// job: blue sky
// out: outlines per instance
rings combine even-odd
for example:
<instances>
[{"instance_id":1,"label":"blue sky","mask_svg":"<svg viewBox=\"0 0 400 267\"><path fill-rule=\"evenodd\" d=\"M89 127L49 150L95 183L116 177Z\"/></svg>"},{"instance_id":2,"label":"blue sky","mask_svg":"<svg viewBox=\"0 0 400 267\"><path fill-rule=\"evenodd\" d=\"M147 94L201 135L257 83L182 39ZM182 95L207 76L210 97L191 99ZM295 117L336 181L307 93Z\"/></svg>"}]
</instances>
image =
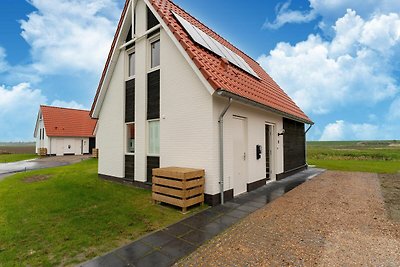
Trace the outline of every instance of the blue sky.
<instances>
[{"instance_id":1,"label":"blue sky","mask_svg":"<svg viewBox=\"0 0 400 267\"><path fill-rule=\"evenodd\" d=\"M182 7L258 61L277 82L316 123L308 135L309 140L351 140L400 139L400 74L400 1L382 0L302 0L290 1L270 0L266 1L250 0L245 2L236 0L175 0ZM0 141L31 141L37 112L39 104L47 104L79 108L90 108L100 75L124 1L120 0L28 0L2 0L0 4L0 128Z\"/></svg>"}]
</instances>

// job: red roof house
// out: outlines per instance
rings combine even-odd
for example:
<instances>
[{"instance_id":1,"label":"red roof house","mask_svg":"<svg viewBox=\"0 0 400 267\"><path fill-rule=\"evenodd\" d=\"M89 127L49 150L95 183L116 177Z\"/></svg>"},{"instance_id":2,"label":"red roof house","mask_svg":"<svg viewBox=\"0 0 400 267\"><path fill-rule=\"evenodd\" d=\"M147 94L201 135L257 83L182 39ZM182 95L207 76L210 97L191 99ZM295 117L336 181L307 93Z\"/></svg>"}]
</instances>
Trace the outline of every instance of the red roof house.
<instances>
[{"instance_id":1,"label":"red roof house","mask_svg":"<svg viewBox=\"0 0 400 267\"><path fill-rule=\"evenodd\" d=\"M312 121L256 61L170 0L127 0L124 7L96 93L90 114L99 120L96 130L100 151L99 174L106 177L114 177L137 183L152 184L151 169L173 165L206 169L206 201L212 204L223 201L225 195L229 198L274 180L283 178L307 167L305 156L305 124L313 125Z\"/></svg>"},{"instance_id":2,"label":"red roof house","mask_svg":"<svg viewBox=\"0 0 400 267\"><path fill-rule=\"evenodd\" d=\"M94 131L98 120L91 118L88 110L82 110L41 105L39 111L35 129L34 136L36 139L36 148L46 148L48 154L56 155L73 154L88 154L94 146Z\"/></svg>"}]
</instances>

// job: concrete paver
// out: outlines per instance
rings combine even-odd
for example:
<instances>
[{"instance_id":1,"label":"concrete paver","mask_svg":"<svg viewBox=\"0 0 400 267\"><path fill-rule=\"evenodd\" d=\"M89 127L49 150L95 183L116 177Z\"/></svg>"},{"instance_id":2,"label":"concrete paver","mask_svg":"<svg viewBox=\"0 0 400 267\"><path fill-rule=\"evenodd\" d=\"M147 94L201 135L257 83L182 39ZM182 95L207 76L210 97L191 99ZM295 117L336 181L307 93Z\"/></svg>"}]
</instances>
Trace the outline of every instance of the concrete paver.
<instances>
[{"instance_id":1,"label":"concrete paver","mask_svg":"<svg viewBox=\"0 0 400 267\"><path fill-rule=\"evenodd\" d=\"M170 266L176 262L181 258L187 256L203 244L237 223L250 214L263 207L270 202L316 175L321 173L325 170L312 168L299 173L280 181L272 182L254 191L244 194L225 204L213 207L192 216L166 228L148 235L126 246L82 264L79 266L90 267L110 266L110 261L115 266L158 266L156 267Z\"/></svg>"}]
</instances>

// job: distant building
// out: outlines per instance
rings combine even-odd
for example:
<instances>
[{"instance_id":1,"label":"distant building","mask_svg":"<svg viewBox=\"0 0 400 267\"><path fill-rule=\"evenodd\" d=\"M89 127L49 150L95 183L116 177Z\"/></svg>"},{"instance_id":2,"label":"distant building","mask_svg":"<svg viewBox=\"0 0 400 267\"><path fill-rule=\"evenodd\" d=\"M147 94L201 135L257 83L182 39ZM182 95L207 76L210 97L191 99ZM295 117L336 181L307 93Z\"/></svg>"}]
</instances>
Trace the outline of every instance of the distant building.
<instances>
[{"instance_id":1,"label":"distant building","mask_svg":"<svg viewBox=\"0 0 400 267\"><path fill-rule=\"evenodd\" d=\"M34 134L35 139L36 137L36 153L39 153L39 148L47 148L47 155L55 155L59 156L64 155L78 155L89 154L95 146L95 141L94 130L96 126L97 120L91 118L88 110L82 110L49 106L41 105L38 114Z\"/></svg>"},{"instance_id":2,"label":"distant building","mask_svg":"<svg viewBox=\"0 0 400 267\"><path fill-rule=\"evenodd\" d=\"M108 56L91 111L91 116L99 120L96 128L97 146L100 154L98 171L101 177L119 179L141 185L152 185L152 168L175 166L205 169L205 201L213 206L221 201L221 195L228 199L261 186L267 182L282 179L307 167L305 151L305 124L314 124L311 120L263 69L258 63L170 0L127 0Z\"/></svg>"}]
</instances>

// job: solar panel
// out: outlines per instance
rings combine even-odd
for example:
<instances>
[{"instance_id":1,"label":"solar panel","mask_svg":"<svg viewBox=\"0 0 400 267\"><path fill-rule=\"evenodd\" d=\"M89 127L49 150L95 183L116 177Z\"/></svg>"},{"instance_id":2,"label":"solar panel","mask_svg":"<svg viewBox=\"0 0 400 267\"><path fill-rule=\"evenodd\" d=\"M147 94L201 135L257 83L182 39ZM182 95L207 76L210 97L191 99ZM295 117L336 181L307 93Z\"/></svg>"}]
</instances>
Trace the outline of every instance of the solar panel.
<instances>
[{"instance_id":1,"label":"solar panel","mask_svg":"<svg viewBox=\"0 0 400 267\"><path fill-rule=\"evenodd\" d=\"M241 56L238 55L227 47L223 45L215 39L210 36L195 26L190 23L182 17L172 11L172 12L179 22L195 42L207 49L211 51L219 56L227 59L231 63L250 74L258 78L260 78Z\"/></svg>"}]
</instances>

